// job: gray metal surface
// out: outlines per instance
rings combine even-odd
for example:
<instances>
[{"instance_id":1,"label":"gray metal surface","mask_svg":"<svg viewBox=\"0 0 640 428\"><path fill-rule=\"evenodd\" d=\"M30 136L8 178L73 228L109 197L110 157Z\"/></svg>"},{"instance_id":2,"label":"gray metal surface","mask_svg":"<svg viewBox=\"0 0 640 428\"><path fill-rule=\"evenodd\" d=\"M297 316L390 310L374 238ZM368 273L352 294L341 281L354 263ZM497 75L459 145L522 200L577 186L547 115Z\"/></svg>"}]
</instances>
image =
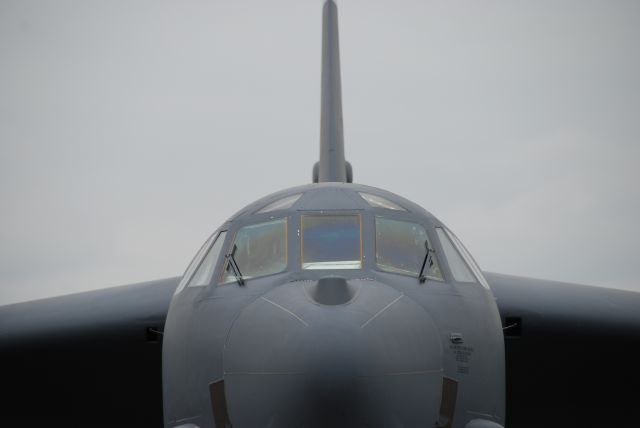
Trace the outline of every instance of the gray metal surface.
<instances>
[{"instance_id":1,"label":"gray metal surface","mask_svg":"<svg viewBox=\"0 0 640 428\"><path fill-rule=\"evenodd\" d=\"M504 419L504 374L503 339L500 320L492 295L480 283L458 284L442 259L443 281L428 280L423 285L415 275L383 272L376 265L375 216L419 223L427 231L437 254L443 254L434 229L443 225L427 211L402 197L372 187L342 183L321 183L288 189L255 202L232 217L225 225L228 249L238 228L277 218L287 218L289 258L285 272L245 280L242 286L235 282L219 285L216 280L204 287L187 287L174 298L166 321L163 362L163 376L165 425L169 427L187 421L203 427L215 426L217 402L201 392L224 382L226 411L233 426L308 427L323 426L346 427L426 426L447 419L457 428L481 415L500 424ZM301 270L300 232L301 216L311 213L315 215L357 213L361 219L362 269L341 270ZM454 380L457 392L449 406L453 413L448 419L441 416L444 377ZM360 192L376 195L406 209L402 211L373 207L360 196ZM259 210L277 199L303 193L289 208L263 213ZM219 261L212 278L220 278L225 261Z\"/></svg>"},{"instance_id":2,"label":"gray metal surface","mask_svg":"<svg viewBox=\"0 0 640 428\"><path fill-rule=\"evenodd\" d=\"M325 2L323 9L322 49L321 98L320 155L318 177L319 182L347 182L347 173L345 160L341 90L338 24L337 6L332 0Z\"/></svg>"}]
</instances>

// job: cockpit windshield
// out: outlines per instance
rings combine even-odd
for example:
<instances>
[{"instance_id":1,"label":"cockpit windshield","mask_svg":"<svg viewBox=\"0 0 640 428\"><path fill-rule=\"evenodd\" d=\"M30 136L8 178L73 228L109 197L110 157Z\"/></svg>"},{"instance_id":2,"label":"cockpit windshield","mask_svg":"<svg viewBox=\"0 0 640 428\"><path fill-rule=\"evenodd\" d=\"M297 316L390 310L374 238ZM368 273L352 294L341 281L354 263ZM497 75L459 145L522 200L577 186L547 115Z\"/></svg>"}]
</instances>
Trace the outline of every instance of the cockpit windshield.
<instances>
[{"instance_id":1,"label":"cockpit windshield","mask_svg":"<svg viewBox=\"0 0 640 428\"><path fill-rule=\"evenodd\" d=\"M358 192L371 206L371 210L362 209L362 201L357 200L357 207L343 210L313 210L303 205L296 209L293 205L306 201L300 192L279 199L250 214L239 220L237 225L230 224L206 242L188 268L176 292L191 287L206 286L212 283L225 284L233 282L244 285L246 280L284 272L288 267L293 270L358 270L371 268L395 274L416 277L421 284L430 279L444 282L443 266L456 283L480 283L489 289L480 269L466 249L450 231L442 226L431 227L429 221L382 197L364 192ZM265 212L288 210L288 213L267 216ZM289 260L289 244L294 246ZM435 240L438 253L430 241ZM261 223L248 223L252 219ZM319 274L309 274L313 278Z\"/></svg>"},{"instance_id":2,"label":"cockpit windshield","mask_svg":"<svg viewBox=\"0 0 640 428\"><path fill-rule=\"evenodd\" d=\"M398 220L394 220L376 216L376 261L379 269L391 272L418 276L421 272L422 265L425 264L423 275L427 278L442 280L442 274L430 242L424 227L416 223ZM431 252L428 257L427 251Z\"/></svg>"},{"instance_id":3,"label":"cockpit windshield","mask_svg":"<svg viewBox=\"0 0 640 428\"><path fill-rule=\"evenodd\" d=\"M246 226L239 229L231 246L234 250L233 258L240 272L234 272L233 267L227 259L223 272L222 282L237 281L239 274L245 279L273 274L284 271L287 265L287 249L286 236L287 222L285 218Z\"/></svg>"},{"instance_id":4,"label":"cockpit windshield","mask_svg":"<svg viewBox=\"0 0 640 428\"><path fill-rule=\"evenodd\" d=\"M301 216L302 242L302 269L362 269L361 215L305 215Z\"/></svg>"}]
</instances>

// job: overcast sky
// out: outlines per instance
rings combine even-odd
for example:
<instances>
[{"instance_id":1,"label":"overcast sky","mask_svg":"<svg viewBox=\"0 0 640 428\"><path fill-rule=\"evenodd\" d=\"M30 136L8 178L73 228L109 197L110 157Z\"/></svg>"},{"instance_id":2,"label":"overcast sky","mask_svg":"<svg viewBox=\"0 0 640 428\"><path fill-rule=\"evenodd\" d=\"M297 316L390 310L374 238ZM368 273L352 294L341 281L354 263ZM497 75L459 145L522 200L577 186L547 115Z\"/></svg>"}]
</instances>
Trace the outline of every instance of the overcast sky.
<instances>
[{"instance_id":1,"label":"overcast sky","mask_svg":"<svg viewBox=\"0 0 640 428\"><path fill-rule=\"evenodd\" d=\"M0 304L180 275L202 242L231 214L264 194L310 181L312 165L318 158L320 87L321 1L24 1L0 0ZM640 1L407 1L339 0L339 10L346 155L354 167L354 181L393 191L425 207L456 232L485 270L574 282L640 290L640 264L637 257L640 240Z\"/></svg>"}]
</instances>

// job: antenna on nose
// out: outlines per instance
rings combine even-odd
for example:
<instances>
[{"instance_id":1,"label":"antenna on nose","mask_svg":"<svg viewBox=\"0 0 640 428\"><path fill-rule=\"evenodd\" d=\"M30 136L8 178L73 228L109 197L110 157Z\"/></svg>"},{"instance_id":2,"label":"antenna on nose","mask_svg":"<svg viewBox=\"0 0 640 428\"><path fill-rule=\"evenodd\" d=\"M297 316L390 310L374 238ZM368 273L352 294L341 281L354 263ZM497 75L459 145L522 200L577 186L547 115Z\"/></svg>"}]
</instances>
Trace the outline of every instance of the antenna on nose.
<instances>
[{"instance_id":1,"label":"antenna on nose","mask_svg":"<svg viewBox=\"0 0 640 428\"><path fill-rule=\"evenodd\" d=\"M324 3L323 12L322 62L321 85L321 116L320 139L320 161L314 165L313 174L313 182L352 182L352 174L351 165L345 161L343 127L339 49L338 22L337 7L334 1L328 0Z\"/></svg>"}]
</instances>

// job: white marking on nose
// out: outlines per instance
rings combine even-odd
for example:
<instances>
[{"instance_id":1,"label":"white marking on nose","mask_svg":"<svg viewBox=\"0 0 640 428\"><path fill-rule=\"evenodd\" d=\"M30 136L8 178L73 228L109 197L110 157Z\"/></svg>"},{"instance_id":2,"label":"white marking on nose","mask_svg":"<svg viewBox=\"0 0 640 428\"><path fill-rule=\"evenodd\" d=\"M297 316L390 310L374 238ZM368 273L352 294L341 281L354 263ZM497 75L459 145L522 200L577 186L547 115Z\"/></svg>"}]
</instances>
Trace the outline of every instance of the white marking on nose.
<instances>
[{"instance_id":1,"label":"white marking on nose","mask_svg":"<svg viewBox=\"0 0 640 428\"><path fill-rule=\"evenodd\" d=\"M362 323L361 328L365 327L371 322L385 311L388 309L397 302L404 296L404 294L400 294L400 296L399 296L375 314L368 320L363 324Z\"/></svg>"},{"instance_id":2,"label":"white marking on nose","mask_svg":"<svg viewBox=\"0 0 640 428\"><path fill-rule=\"evenodd\" d=\"M291 311L280 305L264 297L261 297L261 299L273 305L287 313L291 315L307 327L310 325L297 315Z\"/></svg>"}]
</instances>

